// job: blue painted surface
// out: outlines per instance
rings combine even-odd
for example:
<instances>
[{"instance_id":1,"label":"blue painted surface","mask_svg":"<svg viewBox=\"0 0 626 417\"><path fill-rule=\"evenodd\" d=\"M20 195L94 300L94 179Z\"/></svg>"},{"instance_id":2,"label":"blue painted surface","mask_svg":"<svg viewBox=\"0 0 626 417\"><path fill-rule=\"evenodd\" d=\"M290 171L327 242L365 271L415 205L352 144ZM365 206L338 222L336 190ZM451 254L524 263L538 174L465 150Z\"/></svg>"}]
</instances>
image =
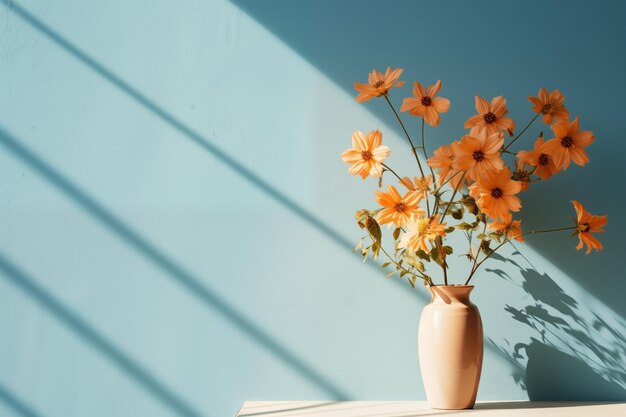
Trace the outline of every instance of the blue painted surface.
<instances>
[{"instance_id":1,"label":"blue painted surface","mask_svg":"<svg viewBox=\"0 0 626 417\"><path fill-rule=\"evenodd\" d=\"M488 341L479 399L624 399L626 355L623 257L619 239L626 231L620 215L626 201L617 187L623 182L621 128L626 80L624 6L617 2L528 2L513 5L496 2L265 2L216 0L207 2L2 2L0 15L0 414L33 416L212 416L233 415L245 399L423 399L416 352L416 327L426 291L386 279L373 263L362 264L350 250L360 235L351 218L356 208L371 207L375 183L348 176L338 154L348 147L351 131L381 128L398 170L411 172L411 157L383 102L354 103L352 81L363 80L372 67L404 66L405 80L444 81L442 94L453 102L439 129L427 131L431 149L461 136L463 122L473 111L473 95L505 95L518 126L532 117L526 97L542 86L564 90L569 108L596 137L588 168L573 168L524 195L523 221L527 228L567 223L572 214L569 199L578 198L594 212L609 214L604 253L586 256L573 250L576 241L563 236L539 236L495 261L478 277L475 301L482 311ZM456 278L465 270L460 257L452 266ZM410 89L406 88L391 97L397 104Z\"/></svg>"}]
</instances>

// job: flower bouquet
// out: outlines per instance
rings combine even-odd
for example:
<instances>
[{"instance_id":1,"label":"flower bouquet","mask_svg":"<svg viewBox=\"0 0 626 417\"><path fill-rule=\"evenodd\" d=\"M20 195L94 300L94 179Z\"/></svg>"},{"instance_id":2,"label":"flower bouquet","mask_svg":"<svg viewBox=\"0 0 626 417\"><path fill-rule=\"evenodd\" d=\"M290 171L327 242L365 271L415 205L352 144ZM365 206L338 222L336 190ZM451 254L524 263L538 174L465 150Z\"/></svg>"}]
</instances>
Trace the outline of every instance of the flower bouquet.
<instances>
[{"instance_id":1,"label":"flower bouquet","mask_svg":"<svg viewBox=\"0 0 626 417\"><path fill-rule=\"evenodd\" d=\"M403 99L400 110L418 118L421 142L414 141L390 99L390 91L403 85L399 78L404 70L388 68L384 74L376 70L370 73L367 84L355 83L358 103L381 97L387 103L401 127L416 163L416 176L401 175L389 165L390 148L382 144L382 133L377 130L366 134L356 130L352 136L352 147L341 154L341 159L350 165L349 174L378 179L379 188L383 187L383 177L392 181L385 190L376 191L374 198L379 207L372 210L360 209L355 216L358 224L366 233L355 248L363 258L378 258L382 252L386 258L381 268L391 270L387 276L406 278L412 287L420 279L429 289L433 298L422 314L419 336L420 360L426 393L434 408L468 408L474 405L482 361L482 325L478 311L469 300L470 283L483 263L510 241L523 242L526 235L569 231L580 240L575 249L600 250L602 245L593 234L602 231L608 216L591 215L579 201L572 201L576 214L574 225L522 231L521 220L512 218L522 207L520 194L536 181L545 180L569 168L572 162L582 167L590 161L585 149L596 140L592 131L581 130L578 116L572 120L564 104L565 96L558 90L540 89L536 97L529 97L535 115L518 134L514 119L507 116L506 98L499 96L489 100L475 96L476 113L463 124L469 131L457 141L441 146L429 155L425 138L425 126L438 127L441 115L449 110L451 101L438 95L442 85L441 80L426 88L414 81L413 96ZM467 249L460 253L468 260L467 273L461 285L449 285L447 257L459 249L446 242L451 233L463 233L467 239ZM545 141L542 132L536 137L532 149L513 152L512 147L539 118L551 127L551 137ZM384 248L381 225L388 225L394 244L391 250ZM443 285L434 283L433 274L438 270ZM443 363L435 359L435 351L439 357L449 358Z\"/></svg>"}]
</instances>

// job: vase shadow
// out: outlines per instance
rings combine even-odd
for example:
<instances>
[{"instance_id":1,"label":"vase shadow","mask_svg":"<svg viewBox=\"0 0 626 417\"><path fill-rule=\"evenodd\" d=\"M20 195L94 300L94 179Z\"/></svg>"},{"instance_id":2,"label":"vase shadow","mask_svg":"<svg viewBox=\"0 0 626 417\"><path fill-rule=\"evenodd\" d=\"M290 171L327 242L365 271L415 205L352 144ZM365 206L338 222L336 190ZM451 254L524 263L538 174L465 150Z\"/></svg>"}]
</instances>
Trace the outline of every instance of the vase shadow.
<instances>
[{"instance_id":1,"label":"vase shadow","mask_svg":"<svg viewBox=\"0 0 626 417\"><path fill-rule=\"evenodd\" d=\"M524 258L530 267L521 266L514 258L523 257L519 252L515 252L507 258L496 254L493 259L506 264L508 273L499 268L487 270L521 289L522 295L516 299L526 299L530 298L531 302L516 306L506 304L504 310L516 321L528 327L532 335L528 339L514 342L504 339L500 344L491 339L487 342L502 353L514 368L512 376L517 384L526 391L531 401L582 401L586 402L611 401L626 401L626 338L622 335L626 329L620 317L603 317L565 292L548 274L538 272L530 262ZM516 269L519 273L519 277L512 276Z\"/></svg>"}]
</instances>

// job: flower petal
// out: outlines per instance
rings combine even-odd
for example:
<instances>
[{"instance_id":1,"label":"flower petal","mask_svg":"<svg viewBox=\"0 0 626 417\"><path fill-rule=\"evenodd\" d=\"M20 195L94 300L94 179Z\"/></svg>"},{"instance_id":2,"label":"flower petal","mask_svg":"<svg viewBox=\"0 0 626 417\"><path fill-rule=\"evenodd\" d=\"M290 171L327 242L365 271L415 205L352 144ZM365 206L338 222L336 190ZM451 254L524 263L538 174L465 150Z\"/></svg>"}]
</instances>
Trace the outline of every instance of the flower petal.
<instances>
[{"instance_id":1,"label":"flower petal","mask_svg":"<svg viewBox=\"0 0 626 417\"><path fill-rule=\"evenodd\" d=\"M432 85L429 87L427 92L429 97L434 98L441 88L442 84L442 82L443 81L439 80L433 85Z\"/></svg>"},{"instance_id":2,"label":"flower petal","mask_svg":"<svg viewBox=\"0 0 626 417\"><path fill-rule=\"evenodd\" d=\"M488 101L481 97L477 96L475 96L475 106L478 113L479 113L479 117L489 112L490 110Z\"/></svg>"},{"instance_id":3,"label":"flower petal","mask_svg":"<svg viewBox=\"0 0 626 417\"><path fill-rule=\"evenodd\" d=\"M448 111L450 107L450 100L447 99L442 97L435 97L434 99L433 97L431 104L434 109L438 112L440 113L444 113Z\"/></svg>"},{"instance_id":4,"label":"flower petal","mask_svg":"<svg viewBox=\"0 0 626 417\"><path fill-rule=\"evenodd\" d=\"M359 151L363 151L368 150L367 146L367 142L364 134L360 131L355 131L352 135L352 147L355 149Z\"/></svg>"},{"instance_id":5,"label":"flower petal","mask_svg":"<svg viewBox=\"0 0 626 417\"><path fill-rule=\"evenodd\" d=\"M506 99L502 96L497 96L492 99L490 107L491 112L497 117L499 118L508 112L506 108Z\"/></svg>"}]
</instances>

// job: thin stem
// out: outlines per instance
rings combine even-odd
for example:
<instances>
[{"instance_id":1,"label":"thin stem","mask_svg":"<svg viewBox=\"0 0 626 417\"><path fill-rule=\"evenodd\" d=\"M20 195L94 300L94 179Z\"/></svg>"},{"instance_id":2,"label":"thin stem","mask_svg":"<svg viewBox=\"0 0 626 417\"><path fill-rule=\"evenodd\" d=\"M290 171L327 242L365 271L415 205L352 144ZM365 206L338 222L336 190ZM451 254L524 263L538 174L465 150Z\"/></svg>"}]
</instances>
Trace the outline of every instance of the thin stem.
<instances>
[{"instance_id":1,"label":"thin stem","mask_svg":"<svg viewBox=\"0 0 626 417\"><path fill-rule=\"evenodd\" d=\"M448 210L453 202L456 195L456 194L463 184L466 173L465 171L461 179L455 188L453 193L443 213L440 223L443 223L443 219L444 220L446 215L447 215Z\"/></svg>"},{"instance_id":2,"label":"thin stem","mask_svg":"<svg viewBox=\"0 0 626 417\"><path fill-rule=\"evenodd\" d=\"M390 172L395 176L399 179L398 180L402 181L402 178L392 169L387 165L383 163L380 164L384 167L384 168Z\"/></svg>"},{"instance_id":3,"label":"thin stem","mask_svg":"<svg viewBox=\"0 0 626 417\"><path fill-rule=\"evenodd\" d=\"M506 152L509 147L529 128L538 117L539 117L540 113L537 113L535 116L521 132L516 136L514 138L502 151L501 153L502 153Z\"/></svg>"},{"instance_id":4,"label":"thin stem","mask_svg":"<svg viewBox=\"0 0 626 417\"><path fill-rule=\"evenodd\" d=\"M445 251L442 250L442 238L439 236L436 241L436 248L439 252L439 256L442 260L442 262L441 266L443 270L444 280L444 285L448 286L447 271L447 263L445 259L446 253L445 255Z\"/></svg>"},{"instance_id":5,"label":"thin stem","mask_svg":"<svg viewBox=\"0 0 626 417\"><path fill-rule=\"evenodd\" d=\"M388 95L383 95L383 96L391 108L398 121L402 128L410 144L412 152L416 160L420 172L422 177L424 177L424 173L418 156L416 151L416 147L414 145L406 128L400 118L397 112L389 99Z\"/></svg>"},{"instance_id":6,"label":"thin stem","mask_svg":"<svg viewBox=\"0 0 626 417\"><path fill-rule=\"evenodd\" d=\"M449 182L460 173L464 171L458 170L460 171L457 171L451 176L439 185L439 187L432 192L435 197L433 212L434 213L436 213L439 209L439 205L441 197L442 196L438 193L443 187L443 186Z\"/></svg>"},{"instance_id":7,"label":"thin stem","mask_svg":"<svg viewBox=\"0 0 626 417\"><path fill-rule=\"evenodd\" d=\"M471 271L469 276L465 283L467 285L479 267L494 253L504 245L510 241L516 238L527 235L536 234L555 232L569 230L577 229L579 226L571 226L569 227L531 231L515 235L506 239L495 248L488 254L486 254L485 258L479 262Z\"/></svg>"},{"instance_id":8,"label":"thin stem","mask_svg":"<svg viewBox=\"0 0 626 417\"><path fill-rule=\"evenodd\" d=\"M390 255L381 244L380 248L387 257L396 267L401 269L405 271L409 274L416 276L425 281L428 281L426 277L421 271L417 270L419 274L419 275L413 272L408 270L402 266L398 264L398 262L393 258Z\"/></svg>"},{"instance_id":9,"label":"thin stem","mask_svg":"<svg viewBox=\"0 0 626 417\"><path fill-rule=\"evenodd\" d=\"M481 240L479 245L475 256L474 257L474 261L472 266L471 271L475 271L479 255L482 249L482 244L485 239L485 237L484 236ZM487 226L487 220L485 217L484 221L485 220L482 234L485 235ZM470 244L471 246L471 242L470 240Z\"/></svg>"},{"instance_id":10,"label":"thin stem","mask_svg":"<svg viewBox=\"0 0 626 417\"><path fill-rule=\"evenodd\" d=\"M433 170L427 162L428 157L427 152L425 145L425 120L422 116L421 123L421 133L422 137L421 138L421 147L424 154L425 159L431 174L435 188L437 188L436 178ZM427 213L430 218L431 212L428 197L426 194Z\"/></svg>"},{"instance_id":11,"label":"thin stem","mask_svg":"<svg viewBox=\"0 0 626 417\"><path fill-rule=\"evenodd\" d=\"M423 151L425 159L428 159L428 156L427 151L425 145L425 121L423 117L422 118L421 125L422 141L422 145L421 147ZM427 164L433 179L433 182L435 186L435 188L437 187L436 178L433 169Z\"/></svg>"}]
</instances>

